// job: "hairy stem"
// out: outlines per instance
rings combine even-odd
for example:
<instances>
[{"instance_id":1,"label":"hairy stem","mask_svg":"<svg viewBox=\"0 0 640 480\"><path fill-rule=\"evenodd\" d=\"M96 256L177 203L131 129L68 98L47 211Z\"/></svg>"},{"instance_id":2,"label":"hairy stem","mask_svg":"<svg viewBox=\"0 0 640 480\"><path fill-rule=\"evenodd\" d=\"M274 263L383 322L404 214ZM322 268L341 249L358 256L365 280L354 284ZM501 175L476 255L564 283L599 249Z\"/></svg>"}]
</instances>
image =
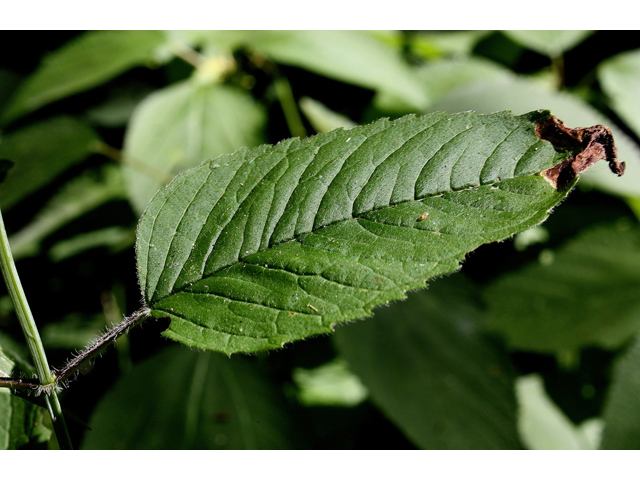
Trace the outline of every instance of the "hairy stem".
<instances>
[{"instance_id":1,"label":"hairy stem","mask_svg":"<svg viewBox=\"0 0 640 480\"><path fill-rule=\"evenodd\" d=\"M88 362L101 352L105 348L115 341L120 336L125 333L131 328L139 324L149 316L150 310L145 307L126 318L121 322L109 330L76 356L63 367L55 372L55 385L64 384Z\"/></svg>"},{"instance_id":2,"label":"hairy stem","mask_svg":"<svg viewBox=\"0 0 640 480\"><path fill-rule=\"evenodd\" d=\"M45 383L30 379L4 377L0 377L0 388L9 388L13 390L22 390L35 392L37 394L44 393L48 395L55 392L67 384L71 378L96 356L131 328L141 323L149 317L150 309L145 307L126 318L114 326L103 335L98 338L65 365L51 374L51 381Z\"/></svg>"},{"instance_id":3,"label":"hairy stem","mask_svg":"<svg viewBox=\"0 0 640 480\"><path fill-rule=\"evenodd\" d=\"M6 285L14 306L37 372L41 385L50 385L54 384L54 378L49 369L48 363L38 330L34 320L20 281L11 252L1 212L0 213L0 264ZM72 447L59 400L55 388L46 393L45 401L48 408L60 447L66 449L71 449Z\"/></svg>"}]
</instances>

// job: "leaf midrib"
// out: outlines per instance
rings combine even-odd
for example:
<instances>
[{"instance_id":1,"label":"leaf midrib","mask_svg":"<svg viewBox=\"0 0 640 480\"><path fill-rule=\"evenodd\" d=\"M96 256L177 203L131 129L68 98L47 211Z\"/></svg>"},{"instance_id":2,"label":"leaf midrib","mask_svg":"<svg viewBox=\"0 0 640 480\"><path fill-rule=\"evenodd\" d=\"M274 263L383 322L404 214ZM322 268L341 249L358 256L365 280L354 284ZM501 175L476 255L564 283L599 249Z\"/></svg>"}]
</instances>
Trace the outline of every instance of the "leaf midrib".
<instances>
[{"instance_id":1,"label":"leaf midrib","mask_svg":"<svg viewBox=\"0 0 640 480\"><path fill-rule=\"evenodd\" d=\"M362 220L374 223L413 230L414 227L368 219L364 215L410 203L441 197L448 193L457 193L472 190L484 186L492 186L502 182L496 182L470 187L461 188L427 196L413 200L405 200L385 206L374 208L351 218L340 220L315 228L309 232L305 232L294 235L292 239L287 239L277 243L271 244L256 251L240 257L233 262L229 263L206 275L202 274L198 281L207 279L218 275L239 263L259 267L263 267L261 263L256 263L246 260L252 255L291 242L302 244L301 239L305 236L315 233L325 228L350 220ZM153 301L152 306L166 298L179 293L186 293L214 295L220 298L226 298L235 301L258 305L268 308L274 308L288 312L292 309L280 309L276 307L207 292L188 292L193 283L187 283L179 288L173 287L170 293ZM448 236L479 236L486 244L492 232L474 233L458 232L454 233L438 230L424 230L430 232ZM279 270L298 276L319 276L325 280L340 285L357 288L353 285L345 284L327 278L319 274L294 272L285 268L269 264L268 270ZM428 262L434 262L434 268L440 263L445 260L458 257L459 251L449 256L436 260L424 259ZM466 205L467 208L483 210L480 206ZM327 252L331 252L318 244L313 247ZM519 177L539 177L538 173ZM360 254L359 258L375 258ZM518 192L524 195L532 196L532 194L525 192ZM374 272L386 279L391 280L378 272ZM539 212L533 212L529 218L535 216ZM309 315L309 312L296 312L302 314ZM162 307L156 310L165 311ZM212 240L212 249L215 244ZM431 206L432 210L437 207ZM168 311L166 313L176 314ZM376 236L375 232L370 232Z\"/></svg>"},{"instance_id":2,"label":"leaf midrib","mask_svg":"<svg viewBox=\"0 0 640 480\"><path fill-rule=\"evenodd\" d=\"M362 215L372 213L378 210L393 207L408 202L422 201L431 198L441 196L446 193L454 193L486 185L491 185L496 182L482 183L482 169L479 173L479 185L469 186L462 187L458 189L451 187L451 172L449 176L450 188L437 193L423 196L417 196L416 191L417 179L420 178L421 173L414 177L414 186L413 184L414 195L414 199L407 199L397 202L391 202L381 207L372 209L354 214L353 207L368 182L363 182L356 198L349 200L352 210L351 216L343 218L324 224L316 225L319 210L325 199L326 195L334 181L339 177L339 173L350 156L357 152L365 142L375 139L377 135L382 134L395 125L395 122L390 122L380 130L369 136L359 139L362 140L358 146L343 156L338 172L326 186L321 199L317 204L316 211L314 214L314 226L310 231L298 232L290 238L286 238L277 243L267 243L267 245L252 252L245 256L279 245L288 241L296 240L302 235L313 233L322 228L351 219L360 217ZM282 167L282 162L289 162L288 156L304 148L308 148L300 140L292 139L288 144L283 152L277 152L282 156L273 165L269 170L260 175L255 181L254 187L246 191L245 197L235 203L239 206L235 210L233 214L229 215L224 225L221 225L215 238L211 238L209 248L200 266L201 271L199 279L208 278L223 269L236 263L244 257L240 255L234 261L220 267L216 270L205 277L204 272L218 240L221 235L229 224L236 217L235 213L241 210L243 205L262 181L274 170ZM423 134L427 129L436 128L438 124L450 118L445 116L426 126L413 134L394 149L388 153L375 166L368 177L368 181L374 176L389 157L399 151L417 136ZM154 304L166 297L183 290L192 282L185 282L184 286L176 288L176 282L184 272L184 268L189 262L192 257L189 255L180 268L180 272L172 279L173 285L167 289L167 294L153 300ZM483 123L478 125L472 125L468 128L460 131L451 137L426 159L422 167L421 172L427 167L432 159L444 148L452 141L460 135L478 127L484 127ZM305 174L312 165L318 150L335 139L330 137L325 143L314 147L315 151L304 170L299 176L299 178L305 178ZM508 131L501 141L497 143L492 152L494 152L517 130L523 125L516 125ZM213 213L213 208L208 213L206 218L199 230L196 241L202 236L204 227ZM278 220L269 224L272 225L271 239L276 229L278 223L286 211L286 206L280 213ZM227 183L227 186L233 184L242 170L242 166L239 166ZM527 157L526 153L520 156L514 165L512 174L514 178L519 164ZM213 169L208 172L207 179L200 186L193 196L194 199L206 184L211 175L214 170ZM186 209L182 214L179 222L176 223L175 232L179 231L180 227L186 216ZM291 198L296 191L295 187L289 190L287 200L284 205L289 204ZM171 249L168 249L164 259L163 270L166 268L169 257L169 253ZM282 169L283 174L278 177L279 180L290 168L287 167ZM272 147L258 154L263 155L269 153L273 146L269 146ZM147 252L147 263L148 265L151 254L151 248ZM465 155L460 155L455 163L456 163ZM165 205L171 195L164 199ZM160 275L156 281L156 285L161 279ZM155 218L152 229L155 230ZM428 137L421 144L427 143ZM220 198L219 202L224 198L224 194ZM274 185L278 179L274 179ZM274 205L272 200L269 204ZM487 163L481 168L484 169ZM452 173L454 166L451 166ZM262 238L266 232L263 232ZM391 195L393 198L393 191ZM239 254L241 250L239 247Z\"/></svg>"},{"instance_id":3,"label":"leaf midrib","mask_svg":"<svg viewBox=\"0 0 640 480\"><path fill-rule=\"evenodd\" d=\"M255 182L256 186L275 169L281 166L280 163L284 161L289 162L288 156L304 148L307 148L299 139L295 138L290 140L289 140L285 151L281 153L282 157L267 171L261 175L260 179ZM200 276L202 279L204 276L204 270L209 259L213 251L213 249L220 235L224 232L226 227L236 216L232 214L228 218L225 224L221 226L217 236L211 239L209 250L205 258L202 262L202 270ZM412 139L426 130L448 118L446 116L427 126L415 133L401 144L398 148L389 153L382 161L380 161L369 177L369 180L378 167L383 164L386 159L391 155L396 152ZM384 132L396 124L390 121L383 129L369 136L365 137L361 143L351 152L345 156L340 167L341 171L345 161L367 141L370 141L378 135ZM240 201L236 202L238 206L235 211L236 212L240 210L243 204L253 191L255 188L246 192L246 196ZM242 170L242 166L239 166L227 183L227 186L231 185L236 179L238 175ZM313 154L314 159L318 150L332 141L333 139L328 138L326 142L321 145L313 147L316 152ZM206 184L210 175L212 174L213 170L210 171L206 179L202 184L198 190L193 196L194 199L197 195ZM208 221L214 209L211 209L201 227L198 237L202 234L202 230ZM313 164L313 158L312 158L299 178L304 178L307 171ZM177 291L175 288L175 281L179 278L180 274L174 279L174 283L166 296L168 296ZM182 214L180 220L176 225L176 231L178 231L180 226L186 215L186 209ZM166 267L170 249L168 249L164 260L163 271ZM454 136L445 142L433 155L437 153L457 135ZM286 204L289 204L289 201L296 190L295 188L290 191ZM151 254L150 248L147 254L147 264L149 264L149 258ZM325 195L331 182L323 194L323 199L318 203L321 205ZM166 204L171 195L165 198L163 203ZM155 303L166 297L161 297L154 300ZM275 146L269 145L269 150L273 150ZM283 242L293 240L293 236L292 238L283 240ZM301 232L298 234L311 233L312 229L310 232ZM155 230L155 218L152 229ZM183 263L186 265L188 263L189 259ZM269 243L269 248L273 246L273 244ZM354 199L351 203L353 208ZM281 213L280 218L286 209ZM317 217L317 210L314 216ZM320 228L329 224L317 227ZM425 166L429 162L425 161ZM286 174L286 169L282 171ZM346 219L342 219L338 221L343 221ZM233 264L225 265L226 267ZM295 150L291 148L295 146ZM367 185L366 181L363 185ZM332 181L337 177L337 174ZM158 281L161 279L158 276ZM266 152L262 152L264 155ZM277 222L275 224L277 227Z\"/></svg>"}]
</instances>

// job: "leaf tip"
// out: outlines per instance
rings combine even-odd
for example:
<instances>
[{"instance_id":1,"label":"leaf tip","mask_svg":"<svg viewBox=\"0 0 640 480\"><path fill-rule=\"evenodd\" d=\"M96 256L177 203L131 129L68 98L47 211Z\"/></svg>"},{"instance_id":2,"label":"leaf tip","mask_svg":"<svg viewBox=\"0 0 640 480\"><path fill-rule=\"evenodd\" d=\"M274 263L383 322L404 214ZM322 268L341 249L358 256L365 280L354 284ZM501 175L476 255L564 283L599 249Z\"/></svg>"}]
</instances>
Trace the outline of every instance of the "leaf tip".
<instances>
[{"instance_id":1,"label":"leaf tip","mask_svg":"<svg viewBox=\"0 0 640 480\"><path fill-rule=\"evenodd\" d=\"M617 151L611 131L608 127L601 125L591 127L569 128L555 116L550 116L536 124L535 130L536 136L542 140L549 141L555 149L574 152L571 156L559 164L540 173L557 190L565 189L577 176L599 160L606 159L612 172L620 176L624 174L625 168L625 162L620 162L617 157Z\"/></svg>"}]
</instances>

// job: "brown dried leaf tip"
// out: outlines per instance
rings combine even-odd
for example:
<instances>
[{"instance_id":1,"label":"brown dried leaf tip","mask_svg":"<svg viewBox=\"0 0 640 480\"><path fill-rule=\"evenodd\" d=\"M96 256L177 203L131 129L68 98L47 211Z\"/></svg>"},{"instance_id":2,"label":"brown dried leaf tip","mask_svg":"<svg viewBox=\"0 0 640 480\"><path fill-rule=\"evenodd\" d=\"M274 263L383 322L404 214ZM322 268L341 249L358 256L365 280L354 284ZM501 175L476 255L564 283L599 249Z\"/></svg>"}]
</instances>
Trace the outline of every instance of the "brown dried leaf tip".
<instances>
[{"instance_id":1,"label":"brown dried leaf tip","mask_svg":"<svg viewBox=\"0 0 640 480\"><path fill-rule=\"evenodd\" d=\"M578 153L574 153L565 161L540 173L555 188L559 190L566 188L575 178L579 174L601 159L606 159L612 172L620 176L624 174L626 164L617 160L617 151L610 128L600 125L582 128L570 128L554 116L550 116L536 125L535 130L536 135L542 140L549 141L556 149L569 150L581 149Z\"/></svg>"}]
</instances>

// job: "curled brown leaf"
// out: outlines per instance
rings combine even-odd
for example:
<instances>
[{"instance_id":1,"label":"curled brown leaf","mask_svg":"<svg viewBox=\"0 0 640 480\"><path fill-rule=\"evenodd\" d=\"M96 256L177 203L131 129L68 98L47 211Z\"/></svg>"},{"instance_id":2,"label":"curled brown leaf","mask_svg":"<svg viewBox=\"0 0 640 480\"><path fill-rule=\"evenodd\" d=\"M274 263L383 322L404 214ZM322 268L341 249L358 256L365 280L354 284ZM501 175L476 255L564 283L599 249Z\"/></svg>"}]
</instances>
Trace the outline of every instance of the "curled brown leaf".
<instances>
[{"instance_id":1,"label":"curled brown leaf","mask_svg":"<svg viewBox=\"0 0 640 480\"><path fill-rule=\"evenodd\" d=\"M560 164L540 173L555 188L559 190L566 188L575 178L578 174L583 172L599 160L603 159L607 161L612 172L620 176L625 172L625 163L617 160L617 150L615 146L612 133L608 127L600 125L590 127L570 128L554 116L550 116L536 125L535 132L539 139L549 141L556 149L574 151L572 155Z\"/></svg>"}]
</instances>

